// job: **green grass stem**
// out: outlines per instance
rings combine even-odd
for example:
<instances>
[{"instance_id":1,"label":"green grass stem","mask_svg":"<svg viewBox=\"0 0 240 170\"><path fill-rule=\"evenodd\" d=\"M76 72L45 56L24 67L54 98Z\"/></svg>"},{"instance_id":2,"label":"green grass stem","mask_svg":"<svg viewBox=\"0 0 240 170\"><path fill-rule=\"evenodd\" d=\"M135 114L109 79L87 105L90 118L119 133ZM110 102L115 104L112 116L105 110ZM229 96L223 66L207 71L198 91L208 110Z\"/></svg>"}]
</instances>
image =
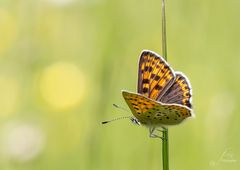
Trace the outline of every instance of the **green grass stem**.
<instances>
[{"instance_id":1,"label":"green grass stem","mask_svg":"<svg viewBox=\"0 0 240 170\"><path fill-rule=\"evenodd\" d=\"M168 129L166 128L164 128L163 132L162 149L162 156L163 166L163 170L169 170L169 144L168 133ZM163 54L162 54L165 59L166 61L167 59L167 48L166 31L166 23L165 6L165 0L162 0L162 50Z\"/></svg>"}]
</instances>

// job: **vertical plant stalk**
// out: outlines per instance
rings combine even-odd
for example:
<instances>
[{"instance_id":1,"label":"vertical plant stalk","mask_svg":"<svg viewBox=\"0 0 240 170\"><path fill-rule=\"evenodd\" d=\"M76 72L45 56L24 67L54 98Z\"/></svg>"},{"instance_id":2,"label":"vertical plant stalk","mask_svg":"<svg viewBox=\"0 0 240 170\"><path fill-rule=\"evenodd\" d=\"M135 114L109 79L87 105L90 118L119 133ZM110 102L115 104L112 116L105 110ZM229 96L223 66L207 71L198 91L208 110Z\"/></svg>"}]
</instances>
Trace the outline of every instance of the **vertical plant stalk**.
<instances>
[{"instance_id":1,"label":"vertical plant stalk","mask_svg":"<svg viewBox=\"0 0 240 170\"><path fill-rule=\"evenodd\" d=\"M163 132L162 147L162 158L163 166L163 170L169 170L169 143L168 134L168 130L167 128L163 128ZM162 50L163 54L162 54L165 60L167 61L167 48L166 31L166 24L165 7L165 0L162 0Z\"/></svg>"},{"instance_id":2,"label":"vertical plant stalk","mask_svg":"<svg viewBox=\"0 0 240 170\"><path fill-rule=\"evenodd\" d=\"M169 147L168 143L169 145L168 141L169 143L168 138L168 130L167 128L163 130L163 134L162 147L162 158L163 166L163 170L169 170Z\"/></svg>"},{"instance_id":3,"label":"vertical plant stalk","mask_svg":"<svg viewBox=\"0 0 240 170\"><path fill-rule=\"evenodd\" d=\"M166 22L165 7L165 0L162 0L162 50L163 54L162 54L165 60L167 60L167 46L166 31Z\"/></svg>"}]
</instances>

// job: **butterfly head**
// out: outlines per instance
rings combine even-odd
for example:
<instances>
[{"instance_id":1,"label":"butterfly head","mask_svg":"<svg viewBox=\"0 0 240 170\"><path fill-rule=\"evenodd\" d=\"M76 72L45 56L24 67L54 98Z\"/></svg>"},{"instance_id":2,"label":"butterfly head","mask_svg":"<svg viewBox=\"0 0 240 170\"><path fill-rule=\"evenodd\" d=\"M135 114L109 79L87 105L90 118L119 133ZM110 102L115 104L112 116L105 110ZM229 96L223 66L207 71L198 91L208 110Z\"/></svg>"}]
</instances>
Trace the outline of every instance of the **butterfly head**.
<instances>
[{"instance_id":1,"label":"butterfly head","mask_svg":"<svg viewBox=\"0 0 240 170\"><path fill-rule=\"evenodd\" d=\"M130 120L131 120L133 124L138 125L140 126L141 124L138 120L137 118L133 117L131 117Z\"/></svg>"}]
</instances>

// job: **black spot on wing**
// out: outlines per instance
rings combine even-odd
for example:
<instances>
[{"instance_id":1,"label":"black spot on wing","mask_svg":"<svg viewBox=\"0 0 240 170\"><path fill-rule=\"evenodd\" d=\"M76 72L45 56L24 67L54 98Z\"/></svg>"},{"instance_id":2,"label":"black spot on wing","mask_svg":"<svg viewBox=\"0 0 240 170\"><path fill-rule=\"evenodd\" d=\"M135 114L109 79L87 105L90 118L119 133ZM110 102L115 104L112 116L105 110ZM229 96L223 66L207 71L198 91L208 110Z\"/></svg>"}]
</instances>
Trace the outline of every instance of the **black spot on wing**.
<instances>
[{"instance_id":1,"label":"black spot on wing","mask_svg":"<svg viewBox=\"0 0 240 170\"><path fill-rule=\"evenodd\" d=\"M149 67L147 65L145 68L144 66L144 71L147 71Z\"/></svg>"},{"instance_id":2,"label":"black spot on wing","mask_svg":"<svg viewBox=\"0 0 240 170\"><path fill-rule=\"evenodd\" d=\"M144 87L143 89L143 93L144 93L148 92L148 88Z\"/></svg>"},{"instance_id":3,"label":"black spot on wing","mask_svg":"<svg viewBox=\"0 0 240 170\"><path fill-rule=\"evenodd\" d=\"M160 78L160 76L158 75L154 77L154 80L158 81Z\"/></svg>"},{"instance_id":4,"label":"black spot on wing","mask_svg":"<svg viewBox=\"0 0 240 170\"><path fill-rule=\"evenodd\" d=\"M162 87L158 84L155 86L156 91L157 90L161 90Z\"/></svg>"},{"instance_id":5,"label":"black spot on wing","mask_svg":"<svg viewBox=\"0 0 240 170\"><path fill-rule=\"evenodd\" d=\"M150 83L149 82L149 79L143 79L143 83L146 84Z\"/></svg>"},{"instance_id":6,"label":"black spot on wing","mask_svg":"<svg viewBox=\"0 0 240 170\"><path fill-rule=\"evenodd\" d=\"M153 79L155 76L155 74L151 74L150 78Z\"/></svg>"}]
</instances>

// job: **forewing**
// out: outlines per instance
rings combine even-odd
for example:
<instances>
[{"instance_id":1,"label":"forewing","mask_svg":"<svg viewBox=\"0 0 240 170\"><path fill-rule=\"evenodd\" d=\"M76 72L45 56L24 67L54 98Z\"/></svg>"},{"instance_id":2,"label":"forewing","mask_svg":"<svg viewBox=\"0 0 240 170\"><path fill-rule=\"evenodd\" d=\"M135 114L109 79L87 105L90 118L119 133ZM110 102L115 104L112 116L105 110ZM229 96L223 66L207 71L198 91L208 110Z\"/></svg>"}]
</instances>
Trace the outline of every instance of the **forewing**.
<instances>
[{"instance_id":1,"label":"forewing","mask_svg":"<svg viewBox=\"0 0 240 170\"><path fill-rule=\"evenodd\" d=\"M150 98L154 100L159 100L162 96L172 84L175 80L175 76L174 72L170 67L166 61L160 56L152 51L144 50L141 54L139 62L138 84L138 93L139 93Z\"/></svg>"},{"instance_id":2,"label":"forewing","mask_svg":"<svg viewBox=\"0 0 240 170\"><path fill-rule=\"evenodd\" d=\"M166 92L162 97L160 100L161 102L171 104L171 103L178 104L186 106L190 108L192 108L191 100L192 96L192 91L190 83L188 79L183 73L177 72L176 73L176 78L174 83L173 84Z\"/></svg>"},{"instance_id":3,"label":"forewing","mask_svg":"<svg viewBox=\"0 0 240 170\"><path fill-rule=\"evenodd\" d=\"M141 124L149 125L150 126L155 125L153 126L170 125L175 125L180 123L185 119L188 117L191 117L191 109L187 108L188 107L172 104L164 104L150 99L140 94L133 93L125 91L122 92L122 93L125 100L131 110L133 114L138 120Z\"/></svg>"}]
</instances>

